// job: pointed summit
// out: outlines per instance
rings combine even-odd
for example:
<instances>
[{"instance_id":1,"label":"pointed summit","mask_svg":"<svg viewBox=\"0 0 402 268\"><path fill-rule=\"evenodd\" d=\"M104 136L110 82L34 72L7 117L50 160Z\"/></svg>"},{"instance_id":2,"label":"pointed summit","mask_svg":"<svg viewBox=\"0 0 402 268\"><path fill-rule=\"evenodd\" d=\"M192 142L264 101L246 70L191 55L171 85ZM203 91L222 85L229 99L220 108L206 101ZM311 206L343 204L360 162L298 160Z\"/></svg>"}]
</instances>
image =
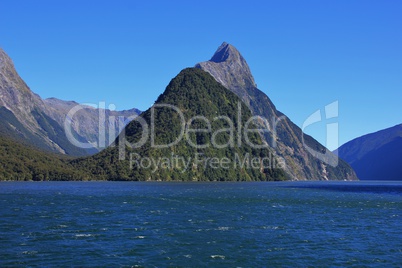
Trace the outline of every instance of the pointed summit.
<instances>
[{"instance_id":1,"label":"pointed summit","mask_svg":"<svg viewBox=\"0 0 402 268\"><path fill-rule=\"evenodd\" d=\"M219 82L227 88L235 88L252 87L256 87L254 80L249 67L246 61L235 47L225 42L224 41L209 61L200 63L195 66L208 72Z\"/></svg>"},{"instance_id":2,"label":"pointed summit","mask_svg":"<svg viewBox=\"0 0 402 268\"><path fill-rule=\"evenodd\" d=\"M231 45L225 42L222 43L222 44L217 50L213 56L210 61L217 63L223 62L229 59L237 58L241 57L241 56L237 49Z\"/></svg>"}]
</instances>

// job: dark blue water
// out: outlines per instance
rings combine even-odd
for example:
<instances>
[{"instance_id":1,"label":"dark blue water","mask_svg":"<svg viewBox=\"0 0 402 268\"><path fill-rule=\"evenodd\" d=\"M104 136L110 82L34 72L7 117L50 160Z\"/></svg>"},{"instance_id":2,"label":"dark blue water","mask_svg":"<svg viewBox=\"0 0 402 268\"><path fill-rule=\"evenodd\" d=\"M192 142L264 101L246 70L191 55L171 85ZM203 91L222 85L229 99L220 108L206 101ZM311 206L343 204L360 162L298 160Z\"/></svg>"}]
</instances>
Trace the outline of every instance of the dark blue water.
<instances>
[{"instance_id":1,"label":"dark blue water","mask_svg":"<svg viewBox=\"0 0 402 268\"><path fill-rule=\"evenodd\" d=\"M0 187L0 266L62 266L193 267L252 267L269 266L273 267L344 266L402 267L402 184L382 182L334 183L157 183L79 182L1 182Z\"/></svg>"}]
</instances>

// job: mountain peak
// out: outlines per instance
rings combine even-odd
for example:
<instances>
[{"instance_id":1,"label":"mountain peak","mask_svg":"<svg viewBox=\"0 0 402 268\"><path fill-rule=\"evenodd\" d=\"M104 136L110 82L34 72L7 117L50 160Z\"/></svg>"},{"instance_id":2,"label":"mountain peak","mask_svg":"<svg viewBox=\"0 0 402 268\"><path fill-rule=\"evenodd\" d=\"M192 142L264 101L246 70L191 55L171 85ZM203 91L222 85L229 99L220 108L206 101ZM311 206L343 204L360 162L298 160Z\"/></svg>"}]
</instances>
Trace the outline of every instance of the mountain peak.
<instances>
[{"instance_id":1,"label":"mountain peak","mask_svg":"<svg viewBox=\"0 0 402 268\"><path fill-rule=\"evenodd\" d=\"M251 86L252 87L256 87L254 80L249 67L246 61L235 47L228 43L223 42L219 47L212 57L209 61L199 63L194 67L202 69L210 73L216 80L227 88L242 88Z\"/></svg>"},{"instance_id":2,"label":"mountain peak","mask_svg":"<svg viewBox=\"0 0 402 268\"><path fill-rule=\"evenodd\" d=\"M210 60L211 61L217 63L224 62L231 59L241 57L241 56L237 49L233 46L225 42L222 43L222 44L217 50L213 56Z\"/></svg>"},{"instance_id":3,"label":"mountain peak","mask_svg":"<svg viewBox=\"0 0 402 268\"><path fill-rule=\"evenodd\" d=\"M358 179L354 172L343 160L339 160L339 167L334 167L330 165L335 157L331 152L311 137L306 135L302 136L302 130L298 127L283 114L277 110L275 106L266 94L259 90L255 83L248 64L236 48L228 43L224 42L219 47L213 56L209 61L199 63L195 66L209 73L220 83L228 89L236 94L251 110L254 115L260 116L273 123L268 126L262 121L256 123L262 128L269 130L263 134L265 140L275 151L276 155L283 158L286 164L284 169L293 180L337 180L341 179L352 180ZM324 154L325 160L319 153L314 155L306 147L307 143L312 148L317 148L317 152L329 152ZM305 137L306 143L303 142Z\"/></svg>"}]
</instances>

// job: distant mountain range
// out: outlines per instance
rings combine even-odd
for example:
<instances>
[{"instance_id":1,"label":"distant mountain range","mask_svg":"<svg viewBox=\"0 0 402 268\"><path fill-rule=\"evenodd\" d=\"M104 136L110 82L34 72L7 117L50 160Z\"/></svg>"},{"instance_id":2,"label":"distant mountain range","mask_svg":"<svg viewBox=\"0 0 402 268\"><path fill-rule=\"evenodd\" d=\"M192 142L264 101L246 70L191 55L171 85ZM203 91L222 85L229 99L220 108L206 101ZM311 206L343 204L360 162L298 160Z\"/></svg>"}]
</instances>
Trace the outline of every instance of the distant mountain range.
<instances>
[{"instance_id":1,"label":"distant mountain range","mask_svg":"<svg viewBox=\"0 0 402 268\"><path fill-rule=\"evenodd\" d=\"M119 118L124 119L124 126L132 119L142 112L135 108L128 110L116 111L112 111L108 109L96 108L86 105L80 105L73 101L65 101L54 98L49 98L44 100L44 102L47 106L51 117L62 126L64 126L65 121L68 116L69 111L76 107L80 107L80 109L75 112L71 122L72 130L80 136L84 138L84 143L90 144L93 146L89 148L89 152L95 151L96 152L100 151L105 148L115 140L121 130L119 127Z\"/></svg>"},{"instance_id":2,"label":"distant mountain range","mask_svg":"<svg viewBox=\"0 0 402 268\"><path fill-rule=\"evenodd\" d=\"M357 178L352 168L341 159L336 165L329 164L338 158L310 136L306 135L289 119L277 110L269 98L257 88L249 67L239 52L231 44L223 43L218 49L210 61L200 63L193 68L185 69L170 82L165 91L150 109L141 114L138 118L127 125L122 133L112 142L113 137L118 134L117 118L135 115L140 111L136 110L117 112L86 107L75 114L74 118L69 118L68 113L78 103L62 101L54 98L43 100L32 92L17 74L11 61L2 49L0 55L1 94L0 111L0 141L8 146L2 148L4 155L13 152L7 159L13 159L0 170L0 179L65 180L77 179L128 180L182 180L186 181L225 180L247 181L258 180L356 180ZM100 148L95 143L99 138L99 111L112 121L104 121L105 131L111 129L112 133L108 132L101 134L111 138L105 142L109 147L92 156L77 159L59 158L56 163L50 161L54 155L50 158L32 150L31 145L49 151L76 156L82 156ZM168 107L160 108L155 114L153 108L170 104L180 110L186 119L195 118L195 121L190 121L194 127L203 128L205 132L192 132L186 136L195 146L189 146L184 140L166 148L158 149L152 147L153 143L168 143L178 137L182 129L177 112ZM223 129L230 127L240 129L244 124L252 128L268 128L262 135L255 132L246 137L238 138L236 145L203 147L202 145L214 140L221 144L231 141L231 132ZM16 142L28 145L25 160L37 155L42 161L38 168L35 164L30 170L23 169L22 173L16 172L22 164L17 150L3 149ZM66 137L63 123L66 119L71 121L73 134L78 141L94 144L91 151L80 149L71 144ZM131 147L148 134L143 124L150 126L156 137L149 139L139 147ZM233 166L226 168L221 166L221 159L227 159ZM46 168L53 165L59 167L57 174ZM261 117L250 122L246 122L252 115ZM312 150L326 158L320 158L311 154ZM202 158L201 162L193 161L198 155ZM266 118L272 125L268 126L262 118ZM248 142L261 146L253 147ZM239 118L239 111L245 115ZM203 119L213 123L209 125ZM23 145L17 147L22 151Z\"/></svg>"},{"instance_id":3,"label":"distant mountain range","mask_svg":"<svg viewBox=\"0 0 402 268\"><path fill-rule=\"evenodd\" d=\"M68 112L74 107L78 105L78 103L59 100L54 98L43 100L36 94L32 92L16 71L13 62L1 48L0 51L0 134L18 141L36 146L38 148L49 151L74 156L82 156L97 152L105 147L111 143L119 133L118 120L119 115L125 118L141 113L136 109L121 112L105 110L105 115L106 121L100 123L104 124L105 134L100 134L105 136L105 144L102 148L102 144L96 143L99 139L99 117L99 110L88 106L84 106L75 113L71 120L72 134L78 142L89 144L88 148L83 149L73 145L67 138L65 132L64 125ZM109 129L112 129L111 137L109 140ZM107 120L112 117L113 123Z\"/></svg>"},{"instance_id":4,"label":"distant mountain range","mask_svg":"<svg viewBox=\"0 0 402 268\"><path fill-rule=\"evenodd\" d=\"M343 145L337 150L334 152L341 158L348 162L354 169L361 180L402 180L402 124L393 127L359 137L350 141Z\"/></svg>"}]
</instances>

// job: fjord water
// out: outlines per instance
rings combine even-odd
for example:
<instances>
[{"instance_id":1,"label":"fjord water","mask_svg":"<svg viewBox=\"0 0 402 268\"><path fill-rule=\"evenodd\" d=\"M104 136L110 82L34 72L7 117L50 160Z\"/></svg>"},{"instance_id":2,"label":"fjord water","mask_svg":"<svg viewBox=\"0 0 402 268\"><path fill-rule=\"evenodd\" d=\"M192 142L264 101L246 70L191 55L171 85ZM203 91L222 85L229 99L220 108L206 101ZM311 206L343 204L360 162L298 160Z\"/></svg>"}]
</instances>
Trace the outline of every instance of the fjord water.
<instances>
[{"instance_id":1,"label":"fjord water","mask_svg":"<svg viewBox=\"0 0 402 268\"><path fill-rule=\"evenodd\" d=\"M0 266L107 266L164 267L169 266L192 267L210 266L219 267L292 266L351 266L396 267L402 265L402 182L344 182L322 183L315 182L289 183L140 183L118 182L1 182L0 187Z\"/></svg>"}]
</instances>

